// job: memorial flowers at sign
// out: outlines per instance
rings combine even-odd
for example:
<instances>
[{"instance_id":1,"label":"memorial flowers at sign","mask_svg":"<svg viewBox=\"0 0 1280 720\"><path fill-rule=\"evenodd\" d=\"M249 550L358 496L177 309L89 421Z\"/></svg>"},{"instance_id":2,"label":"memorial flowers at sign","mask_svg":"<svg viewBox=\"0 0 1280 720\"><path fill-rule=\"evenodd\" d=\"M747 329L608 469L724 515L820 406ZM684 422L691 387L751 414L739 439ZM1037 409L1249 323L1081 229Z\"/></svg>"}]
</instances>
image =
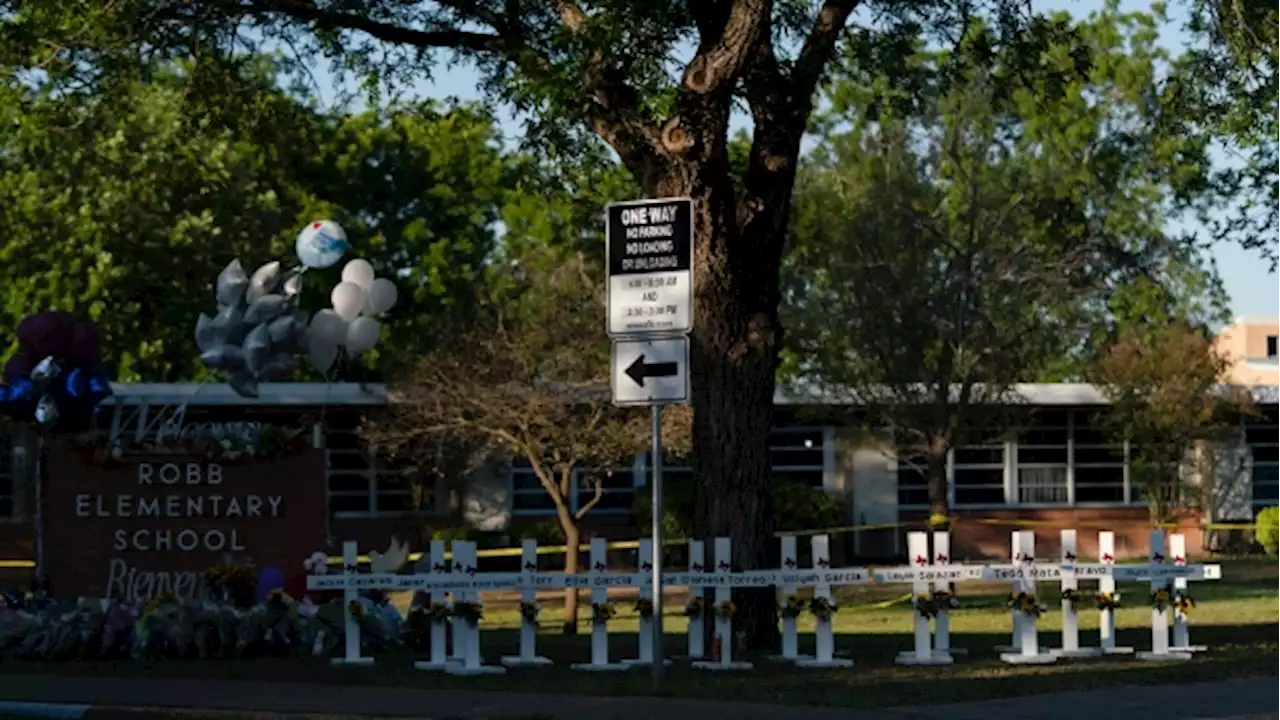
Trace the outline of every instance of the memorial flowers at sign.
<instances>
[{"instance_id":1,"label":"memorial flowers at sign","mask_svg":"<svg viewBox=\"0 0 1280 720\"><path fill-rule=\"evenodd\" d=\"M438 624L446 622L452 615L452 611L447 604L439 602L432 602L425 611L429 619L433 622Z\"/></svg>"},{"instance_id":2,"label":"memorial flowers at sign","mask_svg":"<svg viewBox=\"0 0 1280 720\"><path fill-rule=\"evenodd\" d=\"M533 601L522 601L519 607L520 615L524 621L534 626L538 626L539 608L537 603Z\"/></svg>"},{"instance_id":3,"label":"memorial flowers at sign","mask_svg":"<svg viewBox=\"0 0 1280 720\"><path fill-rule=\"evenodd\" d=\"M479 602L469 601L455 601L453 605L452 612L453 616L462 620L470 626L476 626L483 617L483 607Z\"/></svg>"},{"instance_id":4,"label":"memorial flowers at sign","mask_svg":"<svg viewBox=\"0 0 1280 720\"><path fill-rule=\"evenodd\" d=\"M654 614L654 604L652 600L648 598L639 598L636 603L635 609L639 617L645 619L652 618Z\"/></svg>"},{"instance_id":5,"label":"memorial flowers at sign","mask_svg":"<svg viewBox=\"0 0 1280 720\"><path fill-rule=\"evenodd\" d=\"M0 386L0 412L20 422L30 423L43 432L79 432L90 427L99 404L113 393L101 362L101 351L98 331L93 322L77 319L69 312L45 311L28 316L19 323L16 331L18 351L6 361Z\"/></svg>"},{"instance_id":6,"label":"memorial flowers at sign","mask_svg":"<svg viewBox=\"0 0 1280 720\"><path fill-rule=\"evenodd\" d=\"M1095 594L1095 604L1097 609L1102 610L1114 610L1119 608L1121 604L1119 593L1106 593L1104 592Z\"/></svg>"},{"instance_id":7,"label":"memorial flowers at sign","mask_svg":"<svg viewBox=\"0 0 1280 720\"><path fill-rule=\"evenodd\" d=\"M1032 617L1038 617L1048 610L1047 606L1040 603L1034 594L1025 592L1019 592L1010 594L1007 601L1007 605L1012 609Z\"/></svg>"},{"instance_id":8,"label":"memorial flowers at sign","mask_svg":"<svg viewBox=\"0 0 1280 720\"><path fill-rule=\"evenodd\" d=\"M838 610L838 606L831 600L825 597L814 597L809 603L808 607L811 614L819 621L829 621Z\"/></svg>"},{"instance_id":9,"label":"memorial flowers at sign","mask_svg":"<svg viewBox=\"0 0 1280 720\"><path fill-rule=\"evenodd\" d=\"M800 599L795 595L788 595L779 606L779 613L781 617L788 619L796 619L803 611L805 606L804 601Z\"/></svg>"},{"instance_id":10,"label":"memorial flowers at sign","mask_svg":"<svg viewBox=\"0 0 1280 720\"><path fill-rule=\"evenodd\" d=\"M350 601L347 606L349 612L354 618L358 619L363 617L365 613L365 605L358 599Z\"/></svg>"},{"instance_id":11,"label":"memorial flowers at sign","mask_svg":"<svg viewBox=\"0 0 1280 720\"><path fill-rule=\"evenodd\" d=\"M614 618L616 614L616 608L612 603L606 602L601 603L592 603L592 620L594 624L603 624Z\"/></svg>"},{"instance_id":12,"label":"memorial flowers at sign","mask_svg":"<svg viewBox=\"0 0 1280 720\"><path fill-rule=\"evenodd\" d=\"M1174 606L1176 611L1183 615L1189 614L1191 610L1195 608L1196 604L1194 597L1184 591L1174 593Z\"/></svg>"},{"instance_id":13,"label":"memorial flowers at sign","mask_svg":"<svg viewBox=\"0 0 1280 720\"><path fill-rule=\"evenodd\" d=\"M1083 601L1084 597L1080 591L1076 589L1063 589L1061 595L1063 601L1067 602L1072 609L1078 609L1079 603Z\"/></svg>"},{"instance_id":14,"label":"memorial flowers at sign","mask_svg":"<svg viewBox=\"0 0 1280 720\"><path fill-rule=\"evenodd\" d=\"M1168 587L1163 587L1157 589L1150 594L1151 606L1158 611L1162 612L1172 604L1172 594Z\"/></svg>"}]
</instances>

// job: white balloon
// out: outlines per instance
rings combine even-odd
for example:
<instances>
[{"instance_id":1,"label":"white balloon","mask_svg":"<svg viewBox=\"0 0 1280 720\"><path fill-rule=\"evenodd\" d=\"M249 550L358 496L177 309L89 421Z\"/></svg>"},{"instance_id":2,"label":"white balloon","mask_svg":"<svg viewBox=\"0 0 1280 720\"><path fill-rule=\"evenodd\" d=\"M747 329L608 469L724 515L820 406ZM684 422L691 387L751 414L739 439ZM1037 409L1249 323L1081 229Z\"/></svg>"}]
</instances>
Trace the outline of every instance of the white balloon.
<instances>
[{"instance_id":1,"label":"white balloon","mask_svg":"<svg viewBox=\"0 0 1280 720\"><path fill-rule=\"evenodd\" d=\"M366 290L374 283L375 274L373 266L366 260L358 258L350 261L343 267L341 278L343 282L353 283Z\"/></svg>"},{"instance_id":2,"label":"white balloon","mask_svg":"<svg viewBox=\"0 0 1280 720\"><path fill-rule=\"evenodd\" d=\"M358 285L348 282L342 282L335 286L331 294L331 302L333 309L344 321L349 322L353 320L360 314L365 302L365 295L363 289Z\"/></svg>"},{"instance_id":3,"label":"white balloon","mask_svg":"<svg viewBox=\"0 0 1280 720\"><path fill-rule=\"evenodd\" d=\"M380 331L380 325L378 321L370 317L360 317L351 322L347 330L346 341L346 348L349 355L354 357L373 348L378 342Z\"/></svg>"},{"instance_id":4,"label":"white balloon","mask_svg":"<svg viewBox=\"0 0 1280 720\"><path fill-rule=\"evenodd\" d=\"M306 267L314 269L324 269L336 265L348 248L348 241L344 230L335 222L328 220L312 222L300 231L295 244L295 249L300 262Z\"/></svg>"},{"instance_id":5,"label":"white balloon","mask_svg":"<svg viewBox=\"0 0 1280 720\"><path fill-rule=\"evenodd\" d=\"M327 309L320 311L313 316L309 329L309 344L319 344L337 347L345 340L347 329L347 322L333 310Z\"/></svg>"},{"instance_id":6,"label":"white balloon","mask_svg":"<svg viewBox=\"0 0 1280 720\"><path fill-rule=\"evenodd\" d=\"M366 291L366 310L369 315L380 315L391 309L398 300L398 290L394 282L386 278L377 278Z\"/></svg>"}]
</instances>

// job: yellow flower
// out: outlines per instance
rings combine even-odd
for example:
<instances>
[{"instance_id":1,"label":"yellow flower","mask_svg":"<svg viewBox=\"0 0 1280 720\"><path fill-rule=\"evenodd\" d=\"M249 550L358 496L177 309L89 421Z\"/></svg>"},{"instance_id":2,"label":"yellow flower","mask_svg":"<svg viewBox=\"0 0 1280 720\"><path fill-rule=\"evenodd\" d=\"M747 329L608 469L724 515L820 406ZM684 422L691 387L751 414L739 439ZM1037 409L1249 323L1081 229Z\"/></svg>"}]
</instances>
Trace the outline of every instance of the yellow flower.
<instances>
[{"instance_id":1,"label":"yellow flower","mask_svg":"<svg viewBox=\"0 0 1280 720\"><path fill-rule=\"evenodd\" d=\"M731 601L722 601L716 604L716 615L723 618L731 618L736 612L736 605Z\"/></svg>"}]
</instances>

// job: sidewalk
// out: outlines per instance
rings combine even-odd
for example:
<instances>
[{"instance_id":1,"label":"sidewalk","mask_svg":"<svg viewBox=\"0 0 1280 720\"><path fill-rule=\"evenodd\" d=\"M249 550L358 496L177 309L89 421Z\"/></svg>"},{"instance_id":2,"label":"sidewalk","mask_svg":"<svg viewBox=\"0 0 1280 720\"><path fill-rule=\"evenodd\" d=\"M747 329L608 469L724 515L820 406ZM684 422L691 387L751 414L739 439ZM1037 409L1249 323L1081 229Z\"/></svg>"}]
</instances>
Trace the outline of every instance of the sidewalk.
<instances>
[{"instance_id":1,"label":"sidewalk","mask_svg":"<svg viewBox=\"0 0 1280 720\"><path fill-rule=\"evenodd\" d=\"M541 720L702 720L717 717L741 720L1061 720L1155 717L1165 720L1235 719L1246 717L1279 718L1276 676L1176 686L1133 686L950 705L863 710L641 697L589 697L585 696L232 681L26 675L0 675L0 700L131 708L193 708L265 712L424 718L435 720L512 720L537 716Z\"/></svg>"}]
</instances>

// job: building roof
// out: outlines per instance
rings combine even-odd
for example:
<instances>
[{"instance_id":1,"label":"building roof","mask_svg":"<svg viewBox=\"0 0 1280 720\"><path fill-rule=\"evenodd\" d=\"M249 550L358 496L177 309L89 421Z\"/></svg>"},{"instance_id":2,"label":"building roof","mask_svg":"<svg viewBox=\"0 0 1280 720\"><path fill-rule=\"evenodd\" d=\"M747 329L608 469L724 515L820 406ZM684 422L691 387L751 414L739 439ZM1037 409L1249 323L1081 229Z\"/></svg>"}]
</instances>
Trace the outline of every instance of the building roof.
<instances>
[{"instance_id":1,"label":"building roof","mask_svg":"<svg viewBox=\"0 0 1280 720\"><path fill-rule=\"evenodd\" d=\"M387 388L382 384L342 383L268 383L260 385L258 398L242 398L225 384L212 382L179 384L123 383L113 384L114 397L107 400L104 404L124 403L130 405L255 406L305 407L330 406L373 407L387 404ZM1040 383L1015 385L1010 403L1037 406L1061 407L1106 405L1109 401L1096 386L1084 383ZM861 404L853 394L814 389L780 388L775 392L775 403L782 406ZM1255 400L1263 404L1276 404L1278 392L1275 386L1258 385L1252 388Z\"/></svg>"}]
</instances>

